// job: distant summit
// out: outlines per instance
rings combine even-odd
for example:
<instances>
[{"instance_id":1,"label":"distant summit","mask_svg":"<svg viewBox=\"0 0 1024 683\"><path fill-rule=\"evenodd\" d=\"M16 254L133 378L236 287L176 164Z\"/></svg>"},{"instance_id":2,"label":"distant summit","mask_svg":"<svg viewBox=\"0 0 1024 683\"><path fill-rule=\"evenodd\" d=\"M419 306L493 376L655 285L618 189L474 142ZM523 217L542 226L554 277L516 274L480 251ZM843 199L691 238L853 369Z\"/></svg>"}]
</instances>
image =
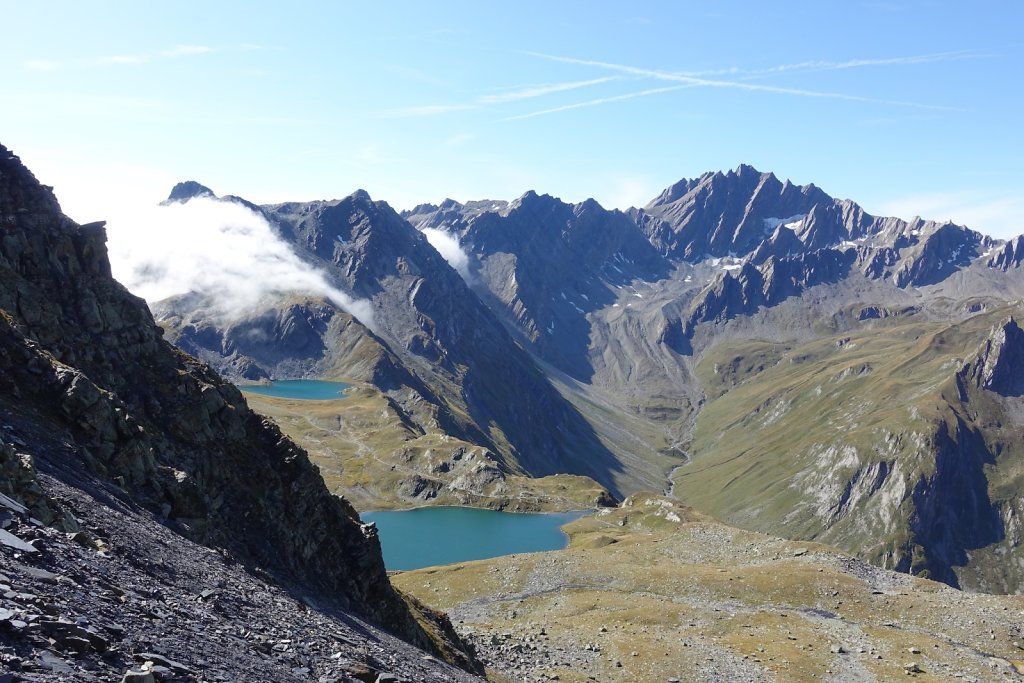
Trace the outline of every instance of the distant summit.
<instances>
[{"instance_id":1,"label":"distant summit","mask_svg":"<svg viewBox=\"0 0 1024 683\"><path fill-rule=\"evenodd\" d=\"M193 198L202 197L217 198L211 189L193 180L177 183L172 189L165 203L185 202Z\"/></svg>"}]
</instances>

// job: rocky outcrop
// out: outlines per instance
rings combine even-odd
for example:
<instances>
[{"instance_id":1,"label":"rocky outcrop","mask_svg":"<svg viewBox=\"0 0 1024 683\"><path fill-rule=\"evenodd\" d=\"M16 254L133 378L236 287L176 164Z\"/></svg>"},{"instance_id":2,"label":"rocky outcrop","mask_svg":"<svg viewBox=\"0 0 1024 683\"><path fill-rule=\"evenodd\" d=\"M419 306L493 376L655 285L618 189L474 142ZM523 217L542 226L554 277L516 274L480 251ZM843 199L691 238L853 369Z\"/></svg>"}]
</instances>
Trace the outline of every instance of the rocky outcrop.
<instances>
[{"instance_id":1,"label":"rocky outcrop","mask_svg":"<svg viewBox=\"0 0 1024 683\"><path fill-rule=\"evenodd\" d=\"M723 321L742 315L752 314L762 307L774 306L786 299L800 294L807 289L819 284L836 282L844 278L854 260L852 252L824 249L815 252L784 257L768 256L756 266L753 261L742 264L735 275L730 271L724 271L712 285L695 300L690 316L683 325L684 336L690 337L697 325L704 322Z\"/></svg>"},{"instance_id":2,"label":"rocky outcrop","mask_svg":"<svg viewBox=\"0 0 1024 683\"><path fill-rule=\"evenodd\" d=\"M986 446L984 436L957 415L953 427L945 422L940 424L934 438L934 470L929 474L920 476L909 495L914 507L909 524L918 553L906 553L893 568L958 586L960 582L955 569L968 564L970 551L1004 540L1004 532L998 509L989 497L989 483L985 474L985 466L994 463L995 459Z\"/></svg>"},{"instance_id":3,"label":"rocky outcrop","mask_svg":"<svg viewBox=\"0 0 1024 683\"><path fill-rule=\"evenodd\" d=\"M992 391L1005 396L1024 396L1024 331L1019 326L1014 318L1010 317L1000 326L992 330L988 338L975 358L965 363L957 376L958 382L972 384L976 387ZM962 387L961 394L965 394Z\"/></svg>"},{"instance_id":4,"label":"rocky outcrop","mask_svg":"<svg viewBox=\"0 0 1024 683\"><path fill-rule=\"evenodd\" d=\"M1011 269L1019 268L1024 259L1024 234L1008 241L996 249L994 254L988 259L987 264L988 268L996 269L1006 272Z\"/></svg>"},{"instance_id":5,"label":"rocky outcrop","mask_svg":"<svg viewBox=\"0 0 1024 683\"><path fill-rule=\"evenodd\" d=\"M438 205L428 204L419 205L410 210L401 212L401 216L419 230L430 228L438 229L459 234L464 232L471 220L485 213L492 212L501 212L508 208L510 202L498 200L482 200L470 201L463 204L451 199L446 199Z\"/></svg>"},{"instance_id":6,"label":"rocky outcrop","mask_svg":"<svg viewBox=\"0 0 1024 683\"><path fill-rule=\"evenodd\" d=\"M856 316L861 321L876 319L887 319L893 317L912 315L920 311L918 307L910 306L895 309L883 306L873 305L861 307Z\"/></svg>"},{"instance_id":7,"label":"rocky outcrop","mask_svg":"<svg viewBox=\"0 0 1024 683\"><path fill-rule=\"evenodd\" d=\"M131 502L150 510L187 537L224 550L245 564L260 568L296 590L358 613L426 647L432 644L404 601L388 583L376 538L366 533L351 505L329 493L304 452L284 437L272 423L250 411L237 389L166 342L144 303L111 278L102 223L79 226L62 214L50 190L40 185L13 154L0 147L0 367L7 390L0 400L0 410L23 425L22 431L61 435L70 448L55 450L25 441L38 466L58 475L72 471L64 460L71 457L85 463L90 477L118 484Z\"/></svg>"},{"instance_id":8,"label":"rocky outcrop","mask_svg":"<svg viewBox=\"0 0 1024 683\"><path fill-rule=\"evenodd\" d=\"M921 234L921 240L916 240L900 252L900 262L893 276L893 281L898 287L923 286L940 282L957 270L969 264L978 254L979 247L986 246L990 241L981 234L950 223L939 225L924 223L917 227L910 228L910 232L917 232Z\"/></svg>"}]
</instances>

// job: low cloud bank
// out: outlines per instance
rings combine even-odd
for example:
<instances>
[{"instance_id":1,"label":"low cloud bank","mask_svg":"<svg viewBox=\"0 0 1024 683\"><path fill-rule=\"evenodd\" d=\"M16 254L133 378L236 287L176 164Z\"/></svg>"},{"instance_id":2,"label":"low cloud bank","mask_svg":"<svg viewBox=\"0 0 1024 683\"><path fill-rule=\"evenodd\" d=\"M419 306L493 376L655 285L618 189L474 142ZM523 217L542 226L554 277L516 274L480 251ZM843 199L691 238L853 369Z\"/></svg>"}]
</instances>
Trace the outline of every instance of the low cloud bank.
<instances>
[{"instance_id":1,"label":"low cloud bank","mask_svg":"<svg viewBox=\"0 0 1024 683\"><path fill-rule=\"evenodd\" d=\"M132 292L152 303L177 295L198 293L211 302L211 314L227 320L235 319L284 295L297 294L325 297L369 327L373 327L372 308L367 300L354 299L331 285L325 274L302 261L273 231L269 223L260 215L241 205L208 198L196 198L184 203L134 208L112 218L108 224L109 252L114 276Z\"/></svg>"},{"instance_id":2,"label":"low cloud bank","mask_svg":"<svg viewBox=\"0 0 1024 683\"><path fill-rule=\"evenodd\" d=\"M428 241L440 254L459 274L465 282L470 282L469 263L468 254L464 251L455 237L444 230L433 228L422 228L422 232Z\"/></svg>"}]
</instances>

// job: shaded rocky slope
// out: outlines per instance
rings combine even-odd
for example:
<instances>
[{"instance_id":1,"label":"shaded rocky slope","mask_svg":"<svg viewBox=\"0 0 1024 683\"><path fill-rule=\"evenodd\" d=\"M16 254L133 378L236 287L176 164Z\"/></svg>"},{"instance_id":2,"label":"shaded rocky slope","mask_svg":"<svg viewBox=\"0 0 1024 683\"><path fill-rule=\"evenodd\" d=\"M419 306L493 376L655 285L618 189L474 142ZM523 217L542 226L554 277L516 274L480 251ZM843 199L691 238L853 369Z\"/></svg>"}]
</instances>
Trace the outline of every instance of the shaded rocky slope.
<instances>
[{"instance_id":1,"label":"shaded rocky slope","mask_svg":"<svg viewBox=\"0 0 1024 683\"><path fill-rule=\"evenodd\" d=\"M594 373L589 357L590 327L585 314L611 306L617 299L615 291L638 279L653 281L667 278L672 266L658 254L626 213L605 210L593 199L573 206L549 196L528 192L509 204L492 205L482 212L474 203L464 207L447 202L432 213L408 213L418 229L431 228L452 232L475 259L475 276L481 280L477 292L489 293L539 356L580 381L590 381Z\"/></svg>"},{"instance_id":2,"label":"shaded rocky slope","mask_svg":"<svg viewBox=\"0 0 1024 683\"><path fill-rule=\"evenodd\" d=\"M10 152L0 148L0 212L3 234L0 244L0 366L4 388L0 401L3 420L19 432L18 458L29 458L65 486L88 491L109 489L106 481L116 484L125 503L156 514L165 525L191 540L224 550L242 564L268 572L276 580L315 599L358 614L425 647L444 648L469 663L454 640L446 644L428 635L418 618L387 580L377 542L345 500L330 495L303 451L281 435L275 425L249 410L237 389L165 341L143 301L131 295L111 277L102 224L79 226L62 214L49 188L42 187ZM15 478L9 487L12 497L30 502L39 483Z\"/></svg>"},{"instance_id":3,"label":"shaded rocky slope","mask_svg":"<svg viewBox=\"0 0 1024 683\"><path fill-rule=\"evenodd\" d=\"M507 465L536 476L568 471L591 476L607 486L615 486L612 472L617 466L616 460L593 435L590 426L550 385L543 375L453 269L424 238L386 204L372 201L363 192L315 209L307 205L284 205L265 209L297 251L329 265L329 270L349 293L373 302L375 325L422 377L444 387L450 400L467 413L472 424L491 441L483 443L508 459Z\"/></svg>"},{"instance_id":4,"label":"shaded rocky slope","mask_svg":"<svg viewBox=\"0 0 1024 683\"><path fill-rule=\"evenodd\" d=\"M681 290L690 287L676 265L656 251L633 220L623 212L606 210L592 200L573 205L547 195L529 192L512 202L472 202L462 205L448 201L436 207L424 205L405 215L421 229L441 230L458 238L468 257L469 281L474 292L497 314L525 348L538 358L624 464L627 490L661 487L660 480L677 460L676 446L699 399L686 360L677 352L669 319L679 308Z\"/></svg>"},{"instance_id":5,"label":"shaded rocky slope","mask_svg":"<svg viewBox=\"0 0 1024 683\"><path fill-rule=\"evenodd\" d=\"M55 499L75 525L73 533L37 525L8 503L0 502L6 532L27 543L30 550L18 550L0 542L0 581L6 594L0 601L0 673L27 681L122 681L126 672L134 672L138 681L230 681L376 681L381 674L402 681L468 681L481 679L452 667L311 592L290 591L257 568L247 567L229 552L193 543L138 506L118 486L90 478L83 463L71 457L57 464L54 457L38 460L43 471L59 466L60 472L36 474L36 483ZM20 426L6 425L4 449L14 441L42 443L57 450L68 447ZM12 450L24 458L26 449L13 445Z\"/></svg>"}]
</instances>

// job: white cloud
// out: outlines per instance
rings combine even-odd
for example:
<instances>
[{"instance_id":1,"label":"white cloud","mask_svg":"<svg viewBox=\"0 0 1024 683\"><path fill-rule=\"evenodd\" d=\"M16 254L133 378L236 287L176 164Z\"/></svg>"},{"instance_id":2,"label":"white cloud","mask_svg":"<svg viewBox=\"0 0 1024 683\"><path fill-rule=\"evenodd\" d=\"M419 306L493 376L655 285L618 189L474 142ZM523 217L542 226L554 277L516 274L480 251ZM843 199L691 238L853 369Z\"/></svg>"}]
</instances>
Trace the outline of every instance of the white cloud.
<instances>
[{"instance_id":1,"label":"white cloud","mask_svg":"<svg viewBox=\"0 0 1024 683\"><path fill-rule=\"evenodd\" d=\"M459 111L467 111L524 100L532 99L548 95L583 88L616 80L620 77L610 76L587 80L530 86L497 94L480 96L468 103L428 105L414 106L396 109L384 113L386 116L398 118L411 117L425 117Z\"/></svg>"},{"instance_id":2,"label":"white cloud","mask_svg":"<svg viewBox=\"0 0 1024 683\"><path fill-rule=\"evenodd\" d=\"M156 56L164 58L174 58L207 54L227 49L242 51L260 50L265 48L258 45L246 44L231 48L217 48L204 45L180 44L168 49L162 50L154 54L142 53L111 55L75 60L68 64L58 60L46 59L34 59L26 60L23 64L27 69L41 71L52 71L61 69L68 65L80 68L126 65L136 65L148 63Z\"/></svg>"},{"instance_id":3,"label":"white cloud","mask_svg":"<svg viewBox=\"0 0 1024 683\"><path fill-rule=\"evenodd\" d=\"M881 204L881 214L908 218L916 216L939 221L948 220L1000 239L1006 239L1024 233L1024 191L1010 194L998 194L979 192L964 191L960 192L922 194L895 199Z\"/></svg>"},{"instance_id":4,"label":"white cloud","mask_svg":"<svg viewBox=\"0 0 1024 683\"><path fill-rule=\"evenodd\" d=\"M590 80L532 86L508 92L493 95L481 96L476 100L481 104L497 104L539 97L550 94L572 90L617 80L617 77L604 77Z\"/></svg>"},{"instance_id":5,"label":"white cloud","mask_svg":"<svg viewBox=\"0 0 1024 683\"><path fill-rule=\"evenodd\" d=\"M661 190L658 186L647 179L636 177L620 177L614 181L614 184L610 190L604 193L603 198L598 198L603 207L610 209L626 210L632 207L642 207L655 196Z\"/></svg>"},{"instance_id":6,"label":"white cloud","mask_svg":"<svg viewBox=\"0 0 1024 683\"><path fill-rule=\"evenodd\" d=\"M801 97L829 99L910 107L931 110L950 110L951 107L906 101L884 99L834 92L805 90L805 89L772 86L739 81L731 81L698 77L684 73L675 73L606 62L558 56L531 52L531 55L556 62L594 67L618 72L623 74L650 79L682 83L691 86L730 89L788 95Z\"/></svg>"},{"instance_id":7,"label":"white cloud","mask_svg":"<svg viewBox=\"0 0 1024 683\"><path fill-rule=\"evenodd\" d=\"M465 281L470 282L469 262L468 254L464 251L456 238L446 231L433 228L423 228L422 232L427 240L458 273Z\"/></svg>"},{"instance_id":8,"label":"white cloud","mask_svg":"<svg viewBox=\"0 0 1024 683\"><path fill-rule=\"evenodd\" d=\"M134 293L151 302L191 292L202 295L214 305L211 314L229 321L285 294L299 294L325 297L372 328L373 316L369 301L354 299L330 284L324 274L304 262L277 236L263 217L236 203L199 198L164 206L139 207L114 217L108 223L109 251L114 276Z\"/></svg>"},{"instance_id":9,"label":"white cloud","mask_svg":"<svg viewBox=\"0 0 1024 683\"><path fill-rule=\"evenodd\" d=\"M746 69L737 67L697 72L687 72L686 75L698 77L703 76L729 75L747 78L757 78L794 72L833 71L869 67L911 65L945 61L980 58L988 55L971 50L958 50L937 53L885 58L863 58L840 61L813 60L758 69Z\"/></svg>"},{"instance_id":10,"label":"white cloud","mask_svg":"<svg viewBox=\"0 0 1024 683\"><path fill-rule=\"evenodd\" d=\"M596 106L608 103L665 93L693 86L689 85L677 85L651 89L614 96L595 99L583 102L575 103L504 118L503 121L521 120L569 110Z\"/></svg>"}]
</instances>

